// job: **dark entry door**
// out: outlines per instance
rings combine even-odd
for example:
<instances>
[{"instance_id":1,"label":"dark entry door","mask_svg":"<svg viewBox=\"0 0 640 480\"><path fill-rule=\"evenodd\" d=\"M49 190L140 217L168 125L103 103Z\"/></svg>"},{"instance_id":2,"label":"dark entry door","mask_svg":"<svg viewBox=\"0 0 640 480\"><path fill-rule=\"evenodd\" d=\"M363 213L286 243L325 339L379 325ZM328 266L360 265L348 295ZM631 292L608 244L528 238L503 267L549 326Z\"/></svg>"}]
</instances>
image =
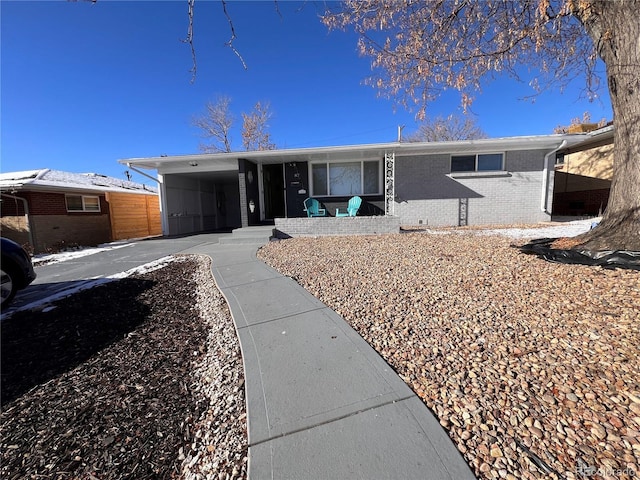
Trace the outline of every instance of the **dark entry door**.
<instances>
[{"instance_id":1,"label":"dark entry door","mask_svg":"<svg viewBox=\"0 0 640 480\"><path fill-rule=\"evenodd\" d=\"M286 213L285 206L284 168L282 164L273 164L271 165L263 165L263 178L264 192L265 214L265 219L273 219L277 217L285 217Z\"/></svg>"}]
</instances>

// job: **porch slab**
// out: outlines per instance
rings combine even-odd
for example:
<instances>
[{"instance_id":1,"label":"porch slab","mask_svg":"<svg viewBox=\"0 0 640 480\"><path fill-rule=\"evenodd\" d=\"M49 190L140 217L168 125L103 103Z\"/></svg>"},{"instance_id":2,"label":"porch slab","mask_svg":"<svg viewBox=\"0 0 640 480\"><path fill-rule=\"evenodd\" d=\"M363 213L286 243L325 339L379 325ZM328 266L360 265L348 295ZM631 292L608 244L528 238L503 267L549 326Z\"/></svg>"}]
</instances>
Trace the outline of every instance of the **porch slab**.
<instances>
[{"instance_id":1,"label":"porch slab","mask_svg":"<svg viewBox=\"0 0 640 480\"><path fill-rule=\"evenodd\" d=\"M306 237L344 235L368 235L391 234L400 233L400 218L393 216L357 216L355 217L328 217L276 218L274 234L277 238Z\"/></svg>"}]
</instances>

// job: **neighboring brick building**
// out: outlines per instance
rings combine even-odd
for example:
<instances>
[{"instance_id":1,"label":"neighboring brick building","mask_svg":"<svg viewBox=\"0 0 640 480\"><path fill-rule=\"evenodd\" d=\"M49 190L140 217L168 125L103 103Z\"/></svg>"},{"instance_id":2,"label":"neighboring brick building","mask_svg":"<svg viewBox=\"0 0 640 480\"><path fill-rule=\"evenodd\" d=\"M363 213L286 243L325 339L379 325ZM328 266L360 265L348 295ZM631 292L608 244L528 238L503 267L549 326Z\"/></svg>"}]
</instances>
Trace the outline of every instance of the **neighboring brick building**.
<instances>
[{"instance_id":1,"label":"neighboring brick building","mask_svg":"<svg viewBox=\"0 0 640 480\"><path fill-rule=\"evenodd\" d=\"M58 249L66 245L90 246L122 239L143 237L162 234L157 189L145 185L96 174L81 174L44 169L32 171L4 173L0 174L1 222L2 236L12 239L23 245L28 244L32 246L35 253Z\"/></svg>"}]
</instances>

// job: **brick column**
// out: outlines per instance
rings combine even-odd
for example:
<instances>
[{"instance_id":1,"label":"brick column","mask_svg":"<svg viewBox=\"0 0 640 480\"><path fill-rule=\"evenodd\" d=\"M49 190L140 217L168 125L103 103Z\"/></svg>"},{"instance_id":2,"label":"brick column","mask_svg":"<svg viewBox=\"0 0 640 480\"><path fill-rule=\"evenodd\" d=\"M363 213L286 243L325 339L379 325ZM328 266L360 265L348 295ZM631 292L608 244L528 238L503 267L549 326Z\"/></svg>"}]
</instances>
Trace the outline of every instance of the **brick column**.
<instances>
[{"instance_id":1,"label":"brick column","mask_svg":"<svg viewBox=\"0 0 640 480\"><path fill-rule=\"evenodd\" d=\"M240 202L241 224L242 228L245 228L249 226L248 219L248 210L247 197L246 186L245 173L241 172L239 175L239 188Z\"/></svg>"}]
</instances>

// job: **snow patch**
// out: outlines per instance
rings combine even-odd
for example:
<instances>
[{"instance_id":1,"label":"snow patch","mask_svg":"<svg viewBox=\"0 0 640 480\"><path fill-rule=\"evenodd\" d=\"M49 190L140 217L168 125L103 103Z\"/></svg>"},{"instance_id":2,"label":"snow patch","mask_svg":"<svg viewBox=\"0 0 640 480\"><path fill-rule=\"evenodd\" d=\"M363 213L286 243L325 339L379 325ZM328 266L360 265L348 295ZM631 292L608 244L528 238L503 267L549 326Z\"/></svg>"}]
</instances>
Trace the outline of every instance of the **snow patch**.
<instances>
[{"instance_id":1,"label":"snow patch","mask_svg":"<svg viewBox=\"0 0 640 480\"><path fill-rule=\"evenodd\" d=\"M475 230L451 229L435 230L427 229L423 232L434 235L459 234L492 235L505 236L509 238L518 239L526 239L549 238L572 237L585 233L591 229L593 224L599 222L600 218L593 218L591 219L579 220L563 223L556 225L547 225L538 227L526 228L499 228Z\"/></svg>"},{"instance_id":2,"label":"snow patch","mask_svg":"<svg viewBox=\"0 0 640 480\"><path fill-rule=\"evenodd\" d=\"M113 242L115 243L103 244L96 247L82 247L75 249L52 254L37 254L32 257L32 262L35 267L41 264L50 264L62 262L87 256L106 251L108 251L135 245L135 243L129 243Z\"/></svg>"},{"instance_id":3,"label":"snow patch","mask_svg":"<svg viewBox=\"0 0 640 480\"><path fill-rule=\"evenodd\" d=\"M33 310L47 311L53 307L49 304L55 301L65 298L78 292L96 287L113 281L122 279L133 275L137 275L151 272L164 267L170 263L176 261L182 261L181 257L171 256L166 256L159 259L123 272L104 277L95 278L79 284L75 286L55 293L47 297L18 307L2 313L0 320L4 320L18 311Z\"/></svg>"},{"instance_id":4,"label":"snow patch","mask_svg":"<svg viewBox=\"0 0 640 480\"><path fill-rule=\"evenodd\" d=\"M506 236L510 238L521 239L548 238L573 237L588 232L592 227L592 223L599 221L599 219L588 219L569 222L557 226L553 225L537 228L529 228L525 229L521 228L494 229L481 231L480 234L485 235L499 235Z\"/></svg>"}]
</instances>

